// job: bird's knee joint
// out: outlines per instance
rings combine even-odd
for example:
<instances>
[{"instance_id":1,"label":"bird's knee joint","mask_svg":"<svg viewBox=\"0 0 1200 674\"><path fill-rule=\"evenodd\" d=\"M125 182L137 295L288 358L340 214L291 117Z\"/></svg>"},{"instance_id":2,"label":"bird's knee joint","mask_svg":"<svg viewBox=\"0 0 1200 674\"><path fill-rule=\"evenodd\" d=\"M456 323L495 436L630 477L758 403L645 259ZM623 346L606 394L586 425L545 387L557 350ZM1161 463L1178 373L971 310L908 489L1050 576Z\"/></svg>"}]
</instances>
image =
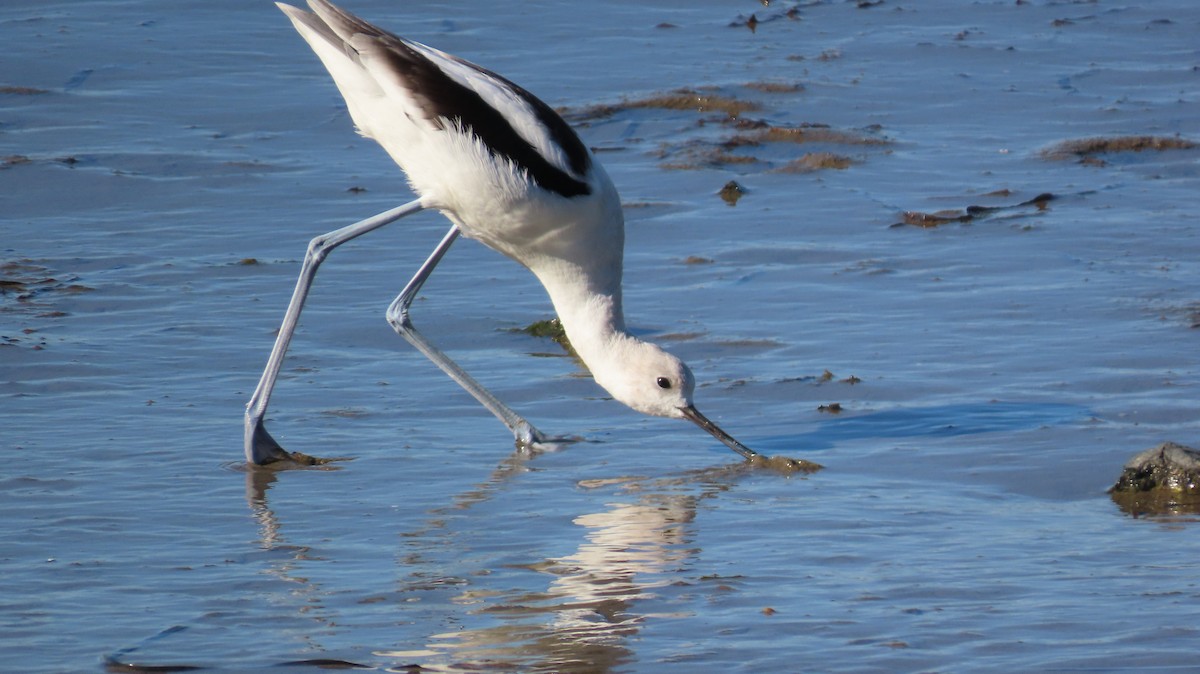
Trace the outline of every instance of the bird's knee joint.
<instances>
[{"instance_id":1,"label":"bird's knee joint","mask_svg":"<svg viewBox=\"0 0 1200 674\"><path fill-rule=\"evenodd\" d=\"M309 242L306 254L308 258L319 262L324 260L327 256L329 252L328 239L326 236L322 235L314 238Z\"/></svg>"},{"instance_id":2,"label":"bird's knee joint","mask_svg":"<svg viewBox=\"0 0 1200 674\"><path fill-rule=\"evenodd\" d=\"M399 310L389 310L386 315L387 321L393 328L399 332L406 333L411 332L414 328L412 321L406 308Z\"/></svg>"}]
</instances>

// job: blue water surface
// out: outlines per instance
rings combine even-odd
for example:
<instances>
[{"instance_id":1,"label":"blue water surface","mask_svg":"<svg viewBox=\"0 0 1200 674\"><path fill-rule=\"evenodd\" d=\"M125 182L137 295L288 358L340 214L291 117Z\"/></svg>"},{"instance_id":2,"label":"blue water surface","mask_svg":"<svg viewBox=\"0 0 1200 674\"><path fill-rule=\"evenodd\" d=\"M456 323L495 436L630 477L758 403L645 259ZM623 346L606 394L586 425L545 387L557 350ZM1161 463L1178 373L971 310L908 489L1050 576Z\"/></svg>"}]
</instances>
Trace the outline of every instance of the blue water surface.
<instances>
[{"instance_id":1,"label":"blue water surface","mask_svg":"<svg viewBox=\"0 0 1200 674\"><path fill-rule=\"evenodd\" d=\"M1192 515L1134 517L1105 494L1131 454L1167 440L1197 444L1200 247L1195 212L1200 151L1190 149L1055 156L1055 144L1089 137L1146 136L1200 140L1200 8L1191 2L892 2L496 3L347 0L347 8L388 28L497 70L566 112L621 189L627 220L625 305L631 330L676 351L697 373L697 406L752 448L824 464L808 477L751 469L696 427L643 417L612 401L559 346L517 330L553 314L544 292L523 268L469 240L455 245L414 306L414 318L443 349L544 431L586 439L555 453L521 455L503 426L389 329L382 311L449 225L438 213L421 214L339 249L322 269L269 412L270 430L291 450L349 459L322 470L248 471L241 461L242 409L264 365L309 238L411 199L399 170L373 142L357 137L329 76L270 1L6 0L0 17L0 422L0 670L22 673L205 670L285 672L354 665L379 671L624 672L1146 672L1194 670L1200 549ZM765 126L838 132L806 143L744 140ZM620 104L686 92L696 109ZM703 97L751 102L735 122ZM902 224L908 211L951 218L930 229ZM837 155L843 167L806 170L806 153ZM734 206L718 194L732 180L744 191ZM972 205L999 208L955 221Z\"/></svg>"}]
</instances>

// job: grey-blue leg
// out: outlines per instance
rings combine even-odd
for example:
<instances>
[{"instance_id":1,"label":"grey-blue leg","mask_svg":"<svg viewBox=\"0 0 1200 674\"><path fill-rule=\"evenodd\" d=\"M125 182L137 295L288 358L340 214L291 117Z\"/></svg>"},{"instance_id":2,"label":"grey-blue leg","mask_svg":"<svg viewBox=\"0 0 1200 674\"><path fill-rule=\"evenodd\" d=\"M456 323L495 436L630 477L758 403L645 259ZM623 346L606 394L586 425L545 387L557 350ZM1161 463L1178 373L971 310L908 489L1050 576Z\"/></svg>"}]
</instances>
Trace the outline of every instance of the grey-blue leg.
<instances>
[{"instance_id":1,"label":"grey-blue leg","mask_svg":"<svg viewBox=\"0 0 1200 674\"><path fill-rule=\"evenodd\" d=\"M522 417L502 402L415 329L409 314L410 307L420 289L438 263L459 235L459 228L454 224L419 270L389 307L386 319L398 333L439 367L504 423L513 432L517 445L524 448L531 448L536 444L546 442L545 436Z\"/></svg>"},{"instance_id":2,"label":"grey-blue leg","mask_svg":"<svg viewBox=\"0 0 1200 674\"><path fill-rule=\"evenodd\" d=\"M422 202L418 199L348 226L314 238L309 244L298 280L272 351L263 374L247 406L244 430L244 445L246 460L252 464L261 465L296 458L281 447L266 430L263 424L263 418L283 360L296 327L306 298L314 280L318 268L331 251L342 244L423 209Z\"/></svg>"}]
</instances>

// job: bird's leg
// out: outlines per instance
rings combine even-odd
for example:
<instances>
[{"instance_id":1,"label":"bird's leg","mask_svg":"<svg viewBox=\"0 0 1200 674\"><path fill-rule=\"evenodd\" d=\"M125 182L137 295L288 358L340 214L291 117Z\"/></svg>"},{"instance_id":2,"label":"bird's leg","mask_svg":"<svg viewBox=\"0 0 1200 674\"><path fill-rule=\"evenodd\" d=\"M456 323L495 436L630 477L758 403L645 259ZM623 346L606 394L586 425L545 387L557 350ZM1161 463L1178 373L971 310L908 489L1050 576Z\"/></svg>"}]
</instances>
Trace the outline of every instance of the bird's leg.
<instances>
[{"instance_id":1,"label":"bird's leg","mask_svg":"<svg viewBox=\"0 0 1200 674\"><path fill-rule=\"evenodd\" d=\"M311 459L287 452L272 437L263 426L263 418L284 357L298 322L305 300L314 280L318 267L332 250L344 243L423 209L423 205L419 199L348 226L314 238L309 244L297 283L264 372L247 406L244 429L244 448L247 461L252 464L263 465L282 460L298 460L309 463Z\"/></svg>"},{"instance_id":2,"label":"bird's leg","mask_svg":"<svg viewBox=\"0 0 1200 674\"><path fill-rule=\"evenodd\" d=\"M426 338L417 331L410 318L409 309L421 287L460 233L458 226L454 224L416 274L389 307L386 318L396 332L420 351L488 409L512 431L518 446L527 449L546 441L546 437L521 416L503 403Z\"/></svg>"}]
</instances>

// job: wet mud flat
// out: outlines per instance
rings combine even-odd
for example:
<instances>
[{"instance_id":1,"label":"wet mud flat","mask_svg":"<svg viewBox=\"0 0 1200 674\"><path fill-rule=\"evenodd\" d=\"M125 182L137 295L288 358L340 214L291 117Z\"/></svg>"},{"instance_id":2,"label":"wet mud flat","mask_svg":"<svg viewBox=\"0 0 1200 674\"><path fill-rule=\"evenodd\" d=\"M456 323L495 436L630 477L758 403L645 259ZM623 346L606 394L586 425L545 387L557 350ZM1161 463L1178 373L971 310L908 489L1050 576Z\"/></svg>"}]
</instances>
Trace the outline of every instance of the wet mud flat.
<instances>
[{"instance_id":1,"label":"wet mud flat","mask_svg":"<svg viewBox=\"0 0 1200 674\"><path fill-rule=\"evenodd\" d=\"M0 7L0 32L14 57L0 67L0 443L9 454L0 484L0 653L18 671L308 671L351 666L382 671L671 672L675 671L982 672L1069 670L1180 671L1195 663L1196 516L1180 494L1126 504L1109 491L1132 455L1168 441L1196 448L1197 333L1197 9L1192 3L854 2L449 6L357 0L346 7L389 28L495 69L564 111L620 187L627 221L625 304L631 328L677 351L696 370L698 403L734 435L787 469L820 463L820 472L754 467L689 426L637 417L606 398L554 337L550 304L525 271L467 241L454 248L413 309L446 350L543 430L583 438L558 452L514 453L504 429L389 330L382 311L448 225L433 213L339 251L323 268L273 405L273 423L301 453L344 460L296 470L247 471L239 458L242 407L264 362L308 238L408 200L402 177L382 152L354 134L336 91L271 3L13 2Z\"/></svg>"}]
</instances>

